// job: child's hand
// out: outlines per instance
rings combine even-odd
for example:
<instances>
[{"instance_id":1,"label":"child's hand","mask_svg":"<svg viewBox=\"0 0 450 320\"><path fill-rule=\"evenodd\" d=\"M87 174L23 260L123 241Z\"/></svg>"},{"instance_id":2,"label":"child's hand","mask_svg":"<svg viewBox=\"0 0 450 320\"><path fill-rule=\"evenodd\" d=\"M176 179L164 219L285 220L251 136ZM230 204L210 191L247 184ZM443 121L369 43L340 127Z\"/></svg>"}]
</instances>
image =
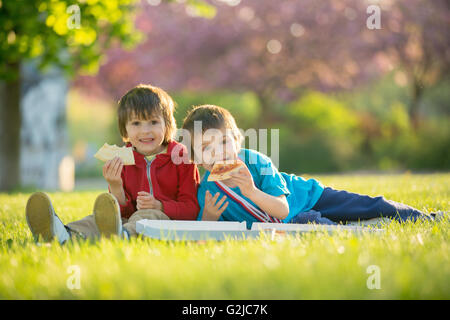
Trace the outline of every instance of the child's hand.
<instances>
[{"instance_id":1,"label":"child's hand","mask_svg":"<svg viewBox=\"0 0 450 320\"><path fill-rule=\"evenodd\" d=\"M103 167L103 175L104 177L108 183L112 188L116 188L122 186L122 183L121 174L123 166L123 162L121 158L117 157L115 157L115 158L106 162Z\"/></svg>"},{"instance_id":2,"label":"child's hand","mask_svg":"<svg viewBox=\"0 0 450 320\"><path fill-rule=\"evenodd\" d=\"M155 198L149 193L148 192L140 191L139 193L138 191L137 204L137 208L138 210L147 209L154 209L161 210L161 212L163 208L161 202Z\"/></svg>"},{"instance_id":3,"label":"child's hand","mask_svg":"<svg viewBox=\"0 0 450 320\"><path fill-rule=\"evenodd\" d=\"M211 221L217 221L228 205L228 201L224 203L227 197L223 196L221 200L216 203L220 194L218 191L213 198L211 194L207 189L205 196L205 203L203 211L202 220Z\"/></svg>"},{"instance_id":4,"label":"child's hand","mask_svg":"<svg viewBox=\"0 0 450 320\"><path fill-rule=\"evenodd\" d=\"M240 190L243 195L249 198L251 197L251 196L257 189L254 184L253 178L247 167L243 167L237 172L231 173L230 176L231 176L230 181L239 187Z\"/></svg>"}]
</instances>

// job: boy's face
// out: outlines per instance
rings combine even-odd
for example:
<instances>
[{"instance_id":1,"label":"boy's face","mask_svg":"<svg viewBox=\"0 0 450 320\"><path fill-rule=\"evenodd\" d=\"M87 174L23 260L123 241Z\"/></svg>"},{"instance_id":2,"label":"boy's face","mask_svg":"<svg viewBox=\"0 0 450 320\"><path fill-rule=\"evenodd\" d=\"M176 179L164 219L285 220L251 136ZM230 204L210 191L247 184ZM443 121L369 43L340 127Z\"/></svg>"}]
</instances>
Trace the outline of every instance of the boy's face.
<instances>
[{"instance_id":1,"label":"boy's face","mask_svg":"<svg viewBox=\"0 0 450 320\"><path fill-rule=\"evenodd\" d=\"M231 130L223 129L210 129L201 134L197 134L194 138L194 152L197 159L200 163L198 164L210 172L216 161L234 160L238 158L238 154L240 147Z\"/></svg>"},{"instance_id":2,"label":"boy's face","mask_svg":"<svg viewBox=\"0 0 450 320\"><path fill-rule=\"evenodd\" d=\"M126 129L129 141L138 152L146 156L158 153L163 150L164 146L161 144L164 142L165 132L165 123L163 117L159 115L153 114L147 119L142 119L135 116L137 115L132 114L129 119L126 125Z\"/></svg>"}]
</instances>

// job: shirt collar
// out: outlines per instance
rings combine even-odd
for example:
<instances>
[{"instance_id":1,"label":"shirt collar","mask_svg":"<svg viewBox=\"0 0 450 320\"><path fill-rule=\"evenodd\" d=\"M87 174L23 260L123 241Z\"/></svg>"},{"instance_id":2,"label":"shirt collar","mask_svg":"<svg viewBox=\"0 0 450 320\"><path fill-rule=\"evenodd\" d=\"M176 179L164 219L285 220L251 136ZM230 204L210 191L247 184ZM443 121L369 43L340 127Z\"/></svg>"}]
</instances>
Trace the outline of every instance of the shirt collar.
<instances>
[{"instance_id":1,"label":"shirt collar","mask_svg":"<svg viewBox=\"0 0 450 320\"><path fill-rule=\"evenodd\" d=\"M162 162L159 162L160 166L161 165L167 161L171 161L171 152L172 154L174 148L178 143L174 141L170 141L165 147L163 151L157 154L150 156L149 155L150 159L154 159L154 157L159 156L158 158L160 158ZM126 144L127 147L132 147L134 152L136 161L136 165L138 165L143 161L144 166L146 161L148 161L146 156L136 151L129 141Z\"/></svg>"},{"instance_id":2,"label":"shirt collar","mask_svg":"<svg viewBox=\"0 0 450 320\"><path fill-rule=\"evenodd\" d=\"M164 149L160 152L159 153L147 156L144 156L147 161L152 161L156 156L160 154L167 153L168 147L168 145L166 145ZM133 148L135 151L134 147Z\"/></svg>"}]
</instances>

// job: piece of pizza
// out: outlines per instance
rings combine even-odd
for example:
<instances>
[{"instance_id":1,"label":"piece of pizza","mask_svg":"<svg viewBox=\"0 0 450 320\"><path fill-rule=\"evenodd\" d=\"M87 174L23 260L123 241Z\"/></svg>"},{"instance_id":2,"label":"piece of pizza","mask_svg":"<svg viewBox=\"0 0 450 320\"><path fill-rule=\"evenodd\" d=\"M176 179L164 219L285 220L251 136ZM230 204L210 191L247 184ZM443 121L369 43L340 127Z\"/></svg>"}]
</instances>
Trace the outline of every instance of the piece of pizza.
<instances>
[{"instance_id":1,"label":"piece of pizza","mask_svg":"<svg viewBox=\"0 0 450 320\"><path fill-rule=\"evenodd\" d=\"M104 162L108 161L116 157L120 157L125 165L134 165L135 163L134 155L131 147L119 147L116 145L110 145L106 143L98 150L94 157Z\"/></svg>"},{"instance_id":2,"label":"piece of pizza","mask_svg":"<svg viewBox=\"0 0 450 320\"><path fill-rule=\"evenodd\" d=\"M236 160L223 162L216 162L214 165L208 178L208 181L217 181L229 179L231 173L239 171L241 168L245 166L245 165L240 159Z\"/></svg>"}]
</instances>

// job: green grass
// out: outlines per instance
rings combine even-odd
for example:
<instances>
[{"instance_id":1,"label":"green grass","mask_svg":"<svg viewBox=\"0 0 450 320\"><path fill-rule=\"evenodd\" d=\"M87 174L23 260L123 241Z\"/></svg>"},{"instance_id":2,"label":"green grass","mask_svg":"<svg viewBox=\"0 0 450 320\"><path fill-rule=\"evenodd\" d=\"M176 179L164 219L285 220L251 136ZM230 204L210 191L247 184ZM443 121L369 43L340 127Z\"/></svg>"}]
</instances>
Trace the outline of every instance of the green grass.
<instances>
[{"instance_id":1,"label":"green grass","mask_svg":"<svg viewBox=\"0 0 450 320\"><path fill-rule=\"evenodd\" d=\"M282 237L272 240L268 238L244 242L230 240L222 242L168 242L137 238L127 242L116 239L104 239L96 243L78 242L63 246L53 243L47 246L38 246L33 242L24 217L24 209L29 193L0 194L0 299L191 299L313 299L318 298L335 299L340 298L363 299L450 299L449 217L438 223L392 224L386 226L383 235L367 234L356 236L343 232L333 234L313 233L295 237ZM448 210L450 195L450 173L421 175L354 175L314 176L326 185L373 196L383 194L389 199L405 203L425 211ZM55 208L62 220L67 223L89 214L98 192L50 193ZM370 290L367 286L368 277L367 268L373 264L379 267L381 288ZM80 289L69 289L67 283L74 274L68 268L74 265L80 269Z\"/></svg>"}]
</instances>

